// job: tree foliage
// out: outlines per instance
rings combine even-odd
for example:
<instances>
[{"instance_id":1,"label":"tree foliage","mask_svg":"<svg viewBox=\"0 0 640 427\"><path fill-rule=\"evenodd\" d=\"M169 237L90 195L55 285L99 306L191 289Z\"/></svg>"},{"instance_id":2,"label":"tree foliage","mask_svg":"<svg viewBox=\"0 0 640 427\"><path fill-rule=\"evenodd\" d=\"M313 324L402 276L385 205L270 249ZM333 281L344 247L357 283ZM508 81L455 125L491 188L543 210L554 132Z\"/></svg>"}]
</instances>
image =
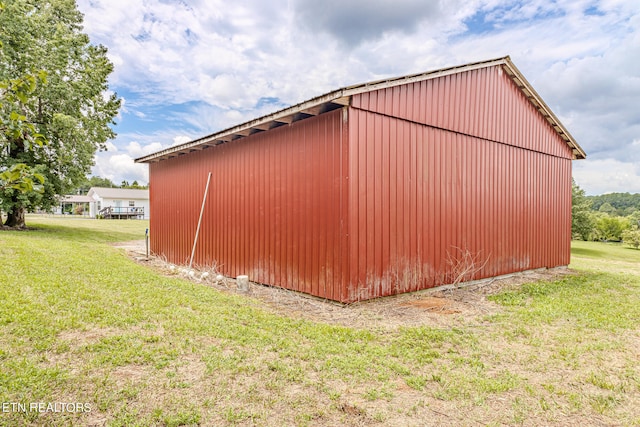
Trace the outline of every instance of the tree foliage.
<instances>
[{"instance_id":1,"label":"tree foliage","mask_svg":"<svg viewBox=\"0 0 640 427\"><path fill-rule=\"evenodd\" d=\"M598 196L586 196L584 191L574 181L572 195L572 237L587 240L594 240L624 242L634 246L640 223L640 209L636 209L633 201L637 199L640 203L640 194L616 193Z\"/></svg>"},{"instance_id":2,"label":"tree foliage","mask_svg":"<svg viewBox=\"0 0 640 427\"><path fill-rule=\"evenodd\" d=\"M572 235L579 237L584 240L588 240L593 229L594 223L593 219L590 213L591 202L585 195L585 191L582 189L572 179Z\"/></svg>"},{"instance_id":3,"label":"tree foliage","mask_svg":"<svg viewBox=\"0 0 640 427\"><path fill-rule=\"evenodd\" d=\"M38 192L42 192L42 184L44 184L44 178L42 174L32 172L32 170L25 164L18 163L0 172L0 195L5 189L9 189L17 191L21 193Z\"/></svg>"},{"instance_id":4,"label":"tree foliage","mask_svg":"<svg viewBox=\"0 0 640 427\"><path fill-rule=\"evenodd\" d=\"M0 81L0 153L10 150L10 141L18 141L26 151L42 148L48 142L44 136L38 132L35 124L29 120L30 112L27 107L30 98L35 91L38 85L46 82L46 76L43 71L35 75L30 74L14 79ZM23 163L7 161L0 164L0 203L5 199L5 191L10 193L25 194L32 192L43 192L44 175L34 172L32 168ZM0 12L3 7L0 3Z\"/></svg>"},{"instance_id":5,"label":"tree foliage","mask_svg":"<svg viewBox=\"0 0 640 427\"><path fill-rule=\"evenodd\" d=\"M636 225L628 229L623 231L622 235L622 239L624 243L629 245L636 249L640 247L640 228Z\"/></svg>"},{"instance_id":6,"label":"tree foliage","mask_svg":"<svg viewBox=\"0 0 640 427\"><path fill-rule=\"evenodd\" d=\"M114 188L119 187L109 179L100 177L93 176L89 178L85 178L77 187L76 193L81 194L87 194L91 187Z\"/></svg>"},{"instance_id":7,"label":"tree foliage","mask_svg":"<svg viewBox=\"0 0 640 427\"><path fill-rule=\"evenodd\" d=\"M597 217L595 228L595 236L598 240L611 241L615 241L617 242L622 241L622 235L629 225L627 220L622 217L611 216L606 214L604 214Z\"/></svg>"},{"instance_id":8,"label":"tree foliage","mask_svg":"<svg viewBox=\"0 0 640 427\"><path fill-rule=\"evenodd\" d=\"M592 196L588 196L588 198L592 203L592 209L595 211L605 211L610 214L623 216L627 216L636 211L640 211L640 193L630 194L632 193L614 193Z\"/></svg>"},{"instance_id":9,"label":"tree foliage","mask_svg":"<svg viewBox=\"0 0 640 427\"><path fill-rule=\"evenodd\" d=\"M87 35L82 33L82 16L73 0L50 0L33 2L28 0L6 0L0 15L0 81L16 83L21 78L41 72L46 73L46 84L36 85L28 98L20 99L25 123L31 123L37 131L33 135L40 135L49 143L35 150L28 139L15 138L16 134L7 134L4 148L0 154L0 165L8 168L15 164L23 164L44 177L43 193L21 193L12 187L4 190L0 208L9 213L8 222L26 209L33 209L40 206L46 209L56 203L56 196L70 192L84 180L93 164L95 151L104 148L107 140L116 136L111 128L121 101L114 93L109 93L107 79L113 68L107 57L105 47L91 44Z\"/></svg>"},{"instance_id":10,"label":"tree foliage","mask_svg":"<svg viewBox=\"0 0 640 427\"><path fill-rule=\"evenodd\" d=\"M125 180L123 180L120 186L120 188L134 189L147 189L149 185L143 185L139 184L137 180L135 180L131 183Z\"/></svg>"},{"instance_id":11,"label":"tree foliage","mask_svg":"<svg viewBox=\"0 0 640 427\"><path fill-rule=\"evenodd\" d=\"M9 79L0 81L0 135L3 147L7 145L10 141L21 141L27 151L37 147L43 147L47 142L45 138L38 130L33 120L35 116L34 112L30 110L29 105L34 93L39 85L46 84L46 73L43 71L33 74L26 74L14 79Z\"/></svg>"},{"instance_id":12,"label":"tree foliage","mask_svg":"<svg viewBox=\"0 0 640 427\"><path fill-rule=\"evenodd\" d=\"M605 213L611 215L615 215L617 214L617 210L611 204L607 202L606 202L600 206L598 210L600 212Z\"/></svg>"},{"instance_id":13,"label":"tree foliage","mask_svg":"<svg viewBox=\"0 0 640 427\"><path fill-rule=\"evenodd\" d=\"M95 177L91 177L89 180L90 187L116 188L118 186L117 185L107 178Z\"/></svg>"}]
</instances>

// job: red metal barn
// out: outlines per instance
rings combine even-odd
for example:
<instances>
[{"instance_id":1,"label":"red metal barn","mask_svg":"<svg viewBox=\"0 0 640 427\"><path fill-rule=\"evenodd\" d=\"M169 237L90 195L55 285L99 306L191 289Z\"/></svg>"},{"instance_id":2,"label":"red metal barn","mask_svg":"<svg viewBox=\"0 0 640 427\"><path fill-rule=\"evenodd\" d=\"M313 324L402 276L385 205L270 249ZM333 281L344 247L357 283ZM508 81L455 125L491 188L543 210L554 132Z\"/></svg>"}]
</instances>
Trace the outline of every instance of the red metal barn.
<instances>
[{"instance_id":1,"label":"red metal barn","mask_svg":"<svg viewBox=\"0 0 640 427\"><path fill-rule=\"evenodd\" d=\"M509 59L509 57L343 88L280 111L182 145L137 159L150 166L151 250L180 265L189 262L208 173L212 173L194 264L202 266L214 264L227 276L248 275L251 280L343 302L350 302L422 289L463 280L477 279L532 269L568 265L570 258L571 220L571 160L586 158L581 148Z\"/></svg>"}]
</instances>

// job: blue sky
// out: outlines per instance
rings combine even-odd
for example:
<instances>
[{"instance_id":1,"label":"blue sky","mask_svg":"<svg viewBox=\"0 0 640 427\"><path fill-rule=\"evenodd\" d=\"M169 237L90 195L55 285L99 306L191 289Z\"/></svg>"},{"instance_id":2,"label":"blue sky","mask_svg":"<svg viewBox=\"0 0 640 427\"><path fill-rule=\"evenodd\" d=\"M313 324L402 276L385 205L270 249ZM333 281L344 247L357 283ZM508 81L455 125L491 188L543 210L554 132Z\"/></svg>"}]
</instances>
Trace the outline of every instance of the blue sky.
<instances>
[{"instance_id":1,"label":"blue sky","mask_svg":"<svg viewBox=\"0 0 640 427\"><path fill-rule=\"evenodd\" d=\"M216 0L78 0L79 9L85 14L85 31L94 43L104 44L115 67L109 87L125 100L115 128L119 136L108 144L109 151L98 153L93 173L119 183L123 180L148 182L147 166L133 163L136 157L197 138L347 85L509 55L589 155L587 160L574 162L574 178L590 195L618 191L640 192L640 0L576 1L422 0L249 0L234 2Z\"/></svg>"}]
</instances>

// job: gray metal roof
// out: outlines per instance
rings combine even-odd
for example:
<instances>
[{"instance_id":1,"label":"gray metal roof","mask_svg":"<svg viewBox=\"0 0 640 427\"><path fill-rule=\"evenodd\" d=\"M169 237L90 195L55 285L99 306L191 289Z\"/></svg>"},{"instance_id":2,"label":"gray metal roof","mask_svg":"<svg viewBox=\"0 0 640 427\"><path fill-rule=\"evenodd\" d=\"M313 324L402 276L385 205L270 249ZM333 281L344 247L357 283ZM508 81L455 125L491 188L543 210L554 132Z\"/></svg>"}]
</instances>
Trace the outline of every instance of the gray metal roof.
<instances>
[{"instance_id":1,"label":"gray metal roof","mask_svg":"<svg viewBox=\"0 0 640 427\"><path fill-rule=\"evenodd\" d=\"M143 189L130 189L116 188L96 187L92 187L89 191L87 195L91 196L96 193L99 197L108 199L147 200L149 199L149 190Z\"/></svg>"},{"instance_id":2,"label":"gray metal roof","mask_svg":"<svg viewBox=\"0 0 640 427\"><path fill-rule=\"evenodd\" d=\"M350 104L351 96L371 91L440 77L472 70L500 65L512 79L517 86L545 118L565 142L572 148L575 159L586 159L586 154L572 136L512 62L509 56L500 58L399 77L386 79L345 87L311 99L295 105L183 144L171 147L136 159L136 163L147 163L156 162L240 139L255 133L261 132L339 108Z\"/></svg>"},{"instance_id":3,"label":"gray metal roof","mask_svg":"<svg viewBox=\"0 0 640 427\"><path fill-rule=\"evenodd\" d=\"M61 197L60 202L67 203L88 203L95 202L95 200L87 195L65 195Z\"/></svg>"}]
</instances>

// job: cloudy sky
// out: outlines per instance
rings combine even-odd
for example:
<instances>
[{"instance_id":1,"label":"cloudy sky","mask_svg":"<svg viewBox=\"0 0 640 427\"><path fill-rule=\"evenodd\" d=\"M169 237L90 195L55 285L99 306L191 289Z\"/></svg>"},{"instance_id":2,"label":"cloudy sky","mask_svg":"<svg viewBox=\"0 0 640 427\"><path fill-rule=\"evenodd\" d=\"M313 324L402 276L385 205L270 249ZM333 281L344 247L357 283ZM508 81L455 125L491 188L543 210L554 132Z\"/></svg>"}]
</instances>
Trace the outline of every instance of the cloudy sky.
<instances>
[{"instance_id":1,"label":"cloudy sky","mask_svg":"<svg viewBox=\"0 0 640 427\"><path fill-rule=\"evenodd\" d=\"M109 85L124 101L115 129L119 136L109 144L109 151L98 153L93 174L115 180L148 182L147 166L134 164L133 159L175 144L188 141L348 85L508 55L589 155L587 160L574 162L574 178L590 194L621 191L640 192L640 0L299 0L78 0L79 9L85 14L85 29L94 43L106 45L115 68Z\"/></svg>"}]
</instances>

